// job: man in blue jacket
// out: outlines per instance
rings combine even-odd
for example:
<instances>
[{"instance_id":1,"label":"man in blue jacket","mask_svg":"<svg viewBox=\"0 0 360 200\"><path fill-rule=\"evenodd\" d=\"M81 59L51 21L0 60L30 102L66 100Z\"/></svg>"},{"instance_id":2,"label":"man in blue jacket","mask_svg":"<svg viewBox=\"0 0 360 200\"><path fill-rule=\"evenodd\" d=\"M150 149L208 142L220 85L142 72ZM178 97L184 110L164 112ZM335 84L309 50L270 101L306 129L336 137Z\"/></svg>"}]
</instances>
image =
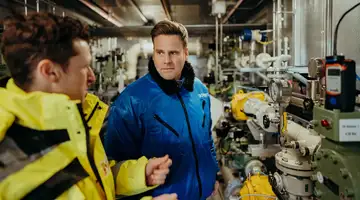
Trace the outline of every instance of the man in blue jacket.
<instances>
[{"instance_id":1,"label":"man in blue jacket","mask_svg":"<svg viewBox=\"0 0 360 200\"><path fill-rule=\"evenodd\" d=\"M128 86L120 95L111 107L108 124L108 131L105 136L105 148L108 156L118 161L136 158L141 156L152 157L160 157L168 154L173 162L165 184L152 191L152 195L156 195L168 193L177 193L180 200L205 200L215 190L216 176L218 169L214 145L211 134L210 98L207 88L195 76L192 66L186 61L188 57L188 34L186 28L181 24L167 20L159 22L152 30L151 34L154 46L153 57L149 62L149 73Z\"/></svg>"}]
</instances>

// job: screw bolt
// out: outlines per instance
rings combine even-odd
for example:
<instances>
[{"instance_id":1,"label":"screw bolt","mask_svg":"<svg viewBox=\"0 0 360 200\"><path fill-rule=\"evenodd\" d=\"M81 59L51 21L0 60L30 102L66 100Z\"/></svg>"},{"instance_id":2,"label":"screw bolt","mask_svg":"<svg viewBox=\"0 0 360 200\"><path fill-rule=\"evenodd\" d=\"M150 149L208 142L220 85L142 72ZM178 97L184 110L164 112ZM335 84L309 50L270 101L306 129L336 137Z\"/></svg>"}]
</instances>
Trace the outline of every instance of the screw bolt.
<instances>
[{"instance_id":1,"label":"screw bolt","mask_svg":"<svg viewBox=\"0 0 360 200\"><path fill-rule=\"evenodd\" d=\"M347 169L345 168L341 168L340 171L341 174L344 179L346 179L349 175L349 173Z\"/></svg>"},{"instance_id":2,"label":"screw bolt","mask_svg":"<svg viewBox=\"0 0 360 200\"><path fill-rule=\"evenodd\" d=\"M353 197L354 195L354 191L350 188L346 188L345 191L345 196L348 197Z\"/></svg>"}]
</instances>

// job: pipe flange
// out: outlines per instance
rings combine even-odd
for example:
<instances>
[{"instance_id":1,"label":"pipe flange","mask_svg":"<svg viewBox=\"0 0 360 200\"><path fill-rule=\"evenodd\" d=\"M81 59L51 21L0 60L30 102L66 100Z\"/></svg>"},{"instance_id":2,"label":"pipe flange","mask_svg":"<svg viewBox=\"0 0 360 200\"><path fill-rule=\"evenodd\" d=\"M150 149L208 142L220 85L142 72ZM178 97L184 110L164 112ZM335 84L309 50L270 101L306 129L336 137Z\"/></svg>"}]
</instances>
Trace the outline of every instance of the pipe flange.
<instances>
[{"instance_id":1,"label":"pipe flange","mask_svg":"<svg viewBox=\"0 0 360 200\"><path fill-rule=\"evenodd\" d=\"M282 171L286 173L298 176L306 177L310 177L313 174L312 169L311 163L309 161L306 157L301 156L299 152L293 149L283 149L283 150L275 155L276 165L277 168Z\"/></svg>"},{"instance_id":2,"label":"pipe flange","mask_svg":"<svg viewBox=\"0 0 360 200\"><path fill-rule=\"evenodd\" d=\"M256 58L256 65L262 68L268 68L270 67L272 62L268 62L268 59L269 61L272 57L269 54L265 53L261 53L257 55Z\"/></svg>"}]
</instances>

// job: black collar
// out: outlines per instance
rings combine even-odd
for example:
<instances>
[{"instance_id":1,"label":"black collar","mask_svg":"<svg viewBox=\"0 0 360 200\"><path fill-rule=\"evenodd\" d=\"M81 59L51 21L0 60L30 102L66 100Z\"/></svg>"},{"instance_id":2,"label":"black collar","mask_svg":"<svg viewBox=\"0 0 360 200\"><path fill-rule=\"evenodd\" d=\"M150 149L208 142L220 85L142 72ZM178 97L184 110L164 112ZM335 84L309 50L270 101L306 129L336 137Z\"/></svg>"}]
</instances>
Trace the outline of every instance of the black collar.
<instances>
[{"instance_id":1,"label":"black collar","mask_svg":"<svg viewBox=\"0 0 360 200\"><path fill-rule=\"evenodd\" d=\"M148 69L151 76L163 91L168 95L174 94L180 91L181 87L179 87L179 84L174 80L166 80L162 78L156 69L154 62L152 58L150 58L148 66ZM193 68L190 63L186 61L183 68L181 76L183 80L183 84L182 85L185 89L189 91L193 91L193 87L194 83L195 75Z\"/></svg>"}]
</instances>

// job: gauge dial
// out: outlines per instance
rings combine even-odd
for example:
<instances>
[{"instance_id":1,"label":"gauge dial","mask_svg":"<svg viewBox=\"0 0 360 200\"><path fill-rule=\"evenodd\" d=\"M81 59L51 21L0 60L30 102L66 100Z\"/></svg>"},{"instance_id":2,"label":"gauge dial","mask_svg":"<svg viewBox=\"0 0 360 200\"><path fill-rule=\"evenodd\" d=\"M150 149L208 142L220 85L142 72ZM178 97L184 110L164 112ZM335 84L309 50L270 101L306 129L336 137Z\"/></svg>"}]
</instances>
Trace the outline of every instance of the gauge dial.
<instances>
[{"instance_id":1,"label":"gauge dial","mask_svg":"<svg viewBox=\"0 0 360 200\"><path fill-rule=\"evenodd\" d=\"M269 94L271 98L275 101L277 101L280 97L280 89L279 85L275 82L272 82L269 87Z\"/></svg>"}]
</instances>

